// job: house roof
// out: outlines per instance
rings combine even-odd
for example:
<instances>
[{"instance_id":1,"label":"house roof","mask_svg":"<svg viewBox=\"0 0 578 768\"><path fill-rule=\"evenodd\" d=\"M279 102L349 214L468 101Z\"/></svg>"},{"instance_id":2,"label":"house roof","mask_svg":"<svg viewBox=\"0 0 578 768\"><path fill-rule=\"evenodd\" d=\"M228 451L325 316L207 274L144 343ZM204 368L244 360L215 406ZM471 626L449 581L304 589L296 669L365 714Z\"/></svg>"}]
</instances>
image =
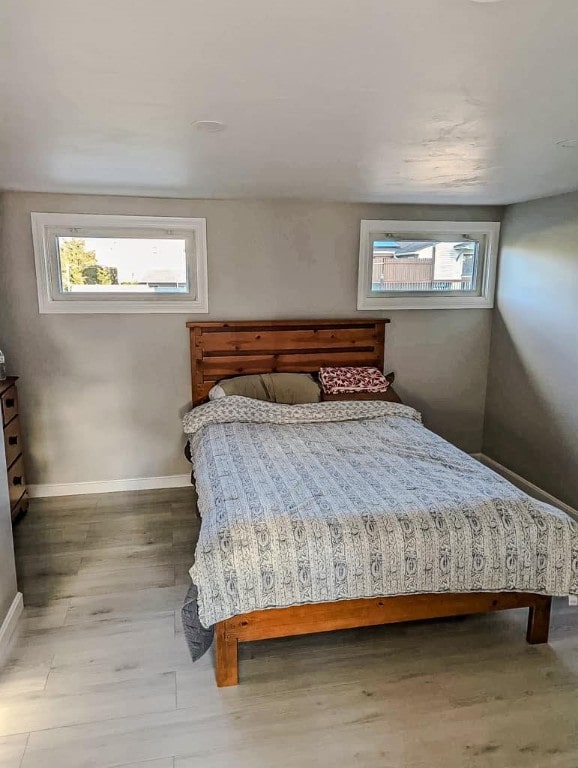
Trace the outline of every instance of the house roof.
<instances>
[{"instance_id":1,"label":"house roof","mask_svg":"<svg viewBox=\"0 0 578 768\"><path fill-rule=\"evenodd\" d=\"M181 270L172 269L161 269L157 270L151 270L143 274L139 282L144 283L182 283L186 282L186 277Z\"/></svg>"}]
</instances>

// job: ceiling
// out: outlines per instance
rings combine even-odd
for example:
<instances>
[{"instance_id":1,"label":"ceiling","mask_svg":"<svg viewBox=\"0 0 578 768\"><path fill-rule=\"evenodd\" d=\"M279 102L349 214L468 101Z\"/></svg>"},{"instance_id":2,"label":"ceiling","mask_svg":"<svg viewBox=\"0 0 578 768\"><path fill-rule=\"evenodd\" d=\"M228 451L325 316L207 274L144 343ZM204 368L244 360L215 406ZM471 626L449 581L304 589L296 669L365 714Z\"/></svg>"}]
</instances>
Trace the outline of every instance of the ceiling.
<instances>
[{"instance_id":1,"label":"ceiling","mask_svg":"<svg viewBox=\"0 0 578 768\"><path fill-rule=\"evenodd\" d=\"M0 189L197 197L286 197L386 202L510 203L578 188L578 147L563 148L557 142L578 138L578 0L504 0L498 3L467 0L0 0ZM220 133L201 132L190 124L197 120L222 120L228 128Z\"/></svg>"}]
</instances>

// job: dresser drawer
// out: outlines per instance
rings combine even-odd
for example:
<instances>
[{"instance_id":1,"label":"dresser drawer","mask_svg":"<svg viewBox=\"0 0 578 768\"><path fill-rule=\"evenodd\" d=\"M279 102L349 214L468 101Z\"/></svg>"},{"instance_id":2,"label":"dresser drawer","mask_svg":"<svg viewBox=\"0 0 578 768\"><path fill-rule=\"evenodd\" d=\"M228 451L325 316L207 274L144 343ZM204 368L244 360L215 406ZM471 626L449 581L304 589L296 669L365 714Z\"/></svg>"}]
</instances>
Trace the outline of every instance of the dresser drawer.
<instances>
[{"instance_id":1,"label":"dresser drawer","mask_svg":"<svg viewBox=\"0 0 578 768\"><path fill-rule=\"evenodd\" d=\"M8 468L22 452L21 446L20 427L19 417L17 415L4 429L4 436L6 459Z\"/></svg>"},{"instance_id":2,"label":"dresser drawer","mask_svg":"<svg viewBox=\"0 0 578 768\"><path fill-rule=\"evenodd\" d=\"M12 509L19 501L26 490L24 472L24 466L22 457L19 457L8 470L8 480L10 503Z\"/></svg>"},{"instance_id":3,"label":"dresser drawer","mask_svg":"<svg viewBox=\"0 0 578 768\"><path fill-rule=\"evenodd\" d=\"M16 387L12 386L3 393L0 397L0 401L2 413L2 419L3 425L8 424L18 413L18 400Z\"/></svg>"}]
</instances>

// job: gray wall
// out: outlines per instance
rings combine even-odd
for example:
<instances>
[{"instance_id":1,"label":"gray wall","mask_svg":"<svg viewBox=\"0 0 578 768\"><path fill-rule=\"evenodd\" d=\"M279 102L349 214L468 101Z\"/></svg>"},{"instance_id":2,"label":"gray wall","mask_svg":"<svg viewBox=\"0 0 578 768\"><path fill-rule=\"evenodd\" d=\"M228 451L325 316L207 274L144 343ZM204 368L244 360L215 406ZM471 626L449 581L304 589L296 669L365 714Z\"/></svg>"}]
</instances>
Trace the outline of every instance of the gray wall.
<instances>
[{"instance_id":1,"label":"gray wall","mask_svg":"<svg viewBox=\"0 0 578 768\"><path fill-rule=\"evenodd\" d=\"M508 207L502 231L502 249L499 269L497 306L494 313L485 425L484 452L545 490L574 507L578 507L578 192Z\"/></svg>"},{"instance_id":2,"label":"gray wall","mask_svg":"<svg viewBox=\"0 0 578 768\"><path fill-rule=\"evenodd\" d=\"M365 218L500 220L500 208L404 206L305 202L214 201L5 193L4 262L0 293L0 320L10 332L4 341L11 371L23 377L20 384L29 480L33 483L67 483L177 474L189 471L182 455L181 416L190 399L188 338L184 324L187 319L259 319L355 316L360 219ZM207 217L210 315L38 315L30 219L30 211L192 216ZM469 452L481 449L492 311L482 310L391 311L386 348L386 366L396 371L399 391L406 401L423 411L427 425Z\"/></svg>"}]
</instances>

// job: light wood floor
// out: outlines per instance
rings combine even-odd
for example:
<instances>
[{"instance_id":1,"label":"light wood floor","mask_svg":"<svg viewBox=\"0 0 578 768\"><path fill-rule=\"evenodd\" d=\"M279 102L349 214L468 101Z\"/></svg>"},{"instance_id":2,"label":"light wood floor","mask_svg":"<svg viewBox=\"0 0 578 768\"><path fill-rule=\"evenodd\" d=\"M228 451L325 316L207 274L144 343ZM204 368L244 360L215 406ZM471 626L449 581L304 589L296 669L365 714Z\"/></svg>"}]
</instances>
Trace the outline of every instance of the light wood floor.
<instances>
[{"instance_id":1,"label":"light wood floor","mask_svg":"<svg viewBox=\"0 0 578 768\"><path fill-rule=\"evenodd\" d=\"M192 666L180 627L179 610L186 588L198 528L190 489L37 500L15 530L20 584L27 605L12 658L0 674L0 767L5 768L194 768L306 768L317 766L460 768L526 766L537 768L577 768L578 760L578 611L557 600L550 646L529 647L524 642L525 612L359 630L246 645L240 651L240 687L219 690L214 685L211 653Z\"/></svg>"}]
</instances>

